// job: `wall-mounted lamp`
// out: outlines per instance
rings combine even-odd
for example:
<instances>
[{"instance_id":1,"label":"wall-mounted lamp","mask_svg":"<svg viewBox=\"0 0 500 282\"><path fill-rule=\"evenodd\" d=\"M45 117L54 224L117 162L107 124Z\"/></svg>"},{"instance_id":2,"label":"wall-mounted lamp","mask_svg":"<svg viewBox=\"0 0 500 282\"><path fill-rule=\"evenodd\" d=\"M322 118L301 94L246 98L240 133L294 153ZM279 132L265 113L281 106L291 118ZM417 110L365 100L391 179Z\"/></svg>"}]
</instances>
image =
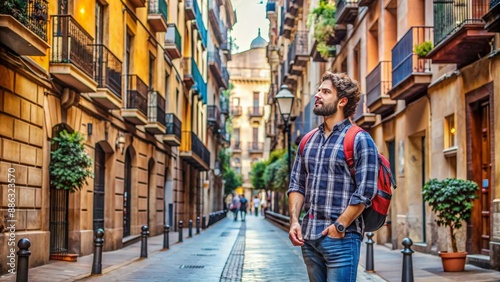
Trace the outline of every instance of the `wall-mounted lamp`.
<instances>
[{"instance_id":1,"label":"wall-mounted lamp","mask_svg":"<svg viewBox=\"0 0 500 282\"><path fill-rule=\"evenodd\" d=\"M91 136L93 131L92 132L93 128L93 124L91 123L87 123L87 135L90 136Z\"/></svg>"},{"instance_id":2,"label":"wall-mounted lamp","mask_svg":"<svg viewBox=\"0 0 500 282\"><path fill-rule=\"evenodd\" d=\"M124 152L125 142L125 135L122 133L118 133L117 138L115 144L115 148L116 150L120 150L121 154L125 153Z\"/></svg>"}]
</instances>

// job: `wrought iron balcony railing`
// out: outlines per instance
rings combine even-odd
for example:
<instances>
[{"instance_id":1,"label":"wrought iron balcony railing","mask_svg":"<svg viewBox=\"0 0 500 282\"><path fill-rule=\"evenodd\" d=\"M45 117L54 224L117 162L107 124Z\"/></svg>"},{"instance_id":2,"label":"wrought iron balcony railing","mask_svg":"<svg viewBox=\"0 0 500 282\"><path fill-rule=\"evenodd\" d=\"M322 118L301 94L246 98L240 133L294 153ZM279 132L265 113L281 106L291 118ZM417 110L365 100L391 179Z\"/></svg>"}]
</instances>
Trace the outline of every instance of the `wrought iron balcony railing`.
<instances>
[{"instance_id":1,"label":"wrought iron balcony railing","mask_svg":"<svg viewBox=\"0 0 500 282\"><path fill-rule=\"evenodd\" d=\"M385 96L392 87L391 80L392 76L391 71L391 61L381 61L375 68L366 78L367 95L367 100L366 104L369 106L378 99L381 95Z\"/></svg>"},{"instance_id":2,"label":"wrought iron balcony railing","mask_svg":"<svg viewBox=\"0 0 500 282\"><path fill-rule=\"evenodd\" d=\"M222 79L226 86L229 87L229 79L230 77L228 72L227 67L223 66L225 67L222 67Z\"/></svg>"},{"instance_id":3,"label":"wrought iron balcony railing","mask_svg":"<svg viewBox=\"0 0 500 282\"><path fill-rule=\"evenodd\" d=\"M101 44L94 45L94 79L98 84L98 88L106 88L110 90L116 97L121 98L122 80L122 63L107 47Z\"/></svg>"},{"instance_id":4,"label":"wrought iron balcony railing","mask_svg":"<svg viewBox=\"0 0 500 282\"><path fill-rule=\"evenodd\" d=\"M126 109L137 109L147 117L148 111L148 105L147 101L148 97L148 86L136 75L127 75L127 82L126 80L127 88L127 102Z\"/></svg>"},{"instance_id":5,"label":"wrought iron balcony railing","mask_svg":"<svg viewBox=\"0 0 500 282\"><path fill-rule=\"evenodd\" d=\"M241 116L242 114L242 106L231 106L231 115L234 116Z\"/></svg>"},{"instance_id":6,"label":"wrought iron balcony railing","mask_svg":"<svg viewBox=\"0 0 500 282\"><path fill-rule=\"evenodd\" d=\"M221 99L223 98L221 97L220 105L221 109L221 113L227 115L229 114L229 100L225 99Z\"/></svg>"},{"instance_id":7,"label":"wrought iron balcony railing","mask_svg":"<svg viewBox=\"0 0 500 282\"><path fill-rule=\"evenodd\" d=\"M19 1L20 7L15 7L14 1L0 1L0 14L10 15L33 32L38 36L47 42L48 9L48 1L44 0L32 0L30 1Z\"/></svg>"},{"instance_id":8,"label":"wrought iron balcony railing","mask_svg":"<svg viewBox=\"0 0 500 282\"><path fill-rule=\"evenodd\" d=\"M171 45L175 45L179 53L183 52L182 51L182 39L179 32L178 28L177 28L176 24L172 23L168 23L167 26L167 32L165 36L165 45L167 46Z\"/></svg>"},{"instance_id":9,"label":"wrought iron balcony railing","mask_svg":"<svg viewBox=\"0 0 500 282\"><path fill-rule=\"evenodd\" d=\"M163 125L165 126L166 125L165 114L165 98L162 96L156 91L150 91L148 94L148 122L158 122Z\"/></svg>"},{"instance_id":10,"label":"wrought iron balcony railing","mask_svg":"<svg viewBox=\"0 0 500 282\"><path fill-rule=\"evenodd\" d=\"M219 126L221 121L220 111L218 107L215 105L208 105L207 108L207 122L210 124L214 125Z\"/></svg>"},{"instance_id":11,"label":"wrought iron balcony railing","mask_svg":"<svg viewBox=\"0 0 500 282\"><path fill-rule=\"evenodd\" d=\"M70 15L51 15L52 27L52 35L53 33L50 63L70 63L74 65L90 77L94 78L93 53L93 39L75 19Z\"/></svg>"},{"instance_id":12,"label":"wrought iron balcony railing","mask_svg":"<svg viewBox=\"0 0 500 282\"><path fill-rule=\"evenodd\" d=\"M149 4L148 11L149 14L159 14L164 18L165 22L168 20L168 6L166 0L149 0Z\"/></svg>"},{"instance_id":13,"label":"wrought iron balcony railing","mask_svg":"<svg viewBox=\"0 0 500 282\"><path fill-rule=\"evenodd\" d=\"M251 141L249 142L248 143L248 148L249 152L258 152L263 151L264 147L264 143L262 142Z\"/></svg>"},{"instance_id":14,"label":"wrought iron balcony railing","mask_svg":"<svg viewBox=\"0 0 500 282\"><path fill-rule=\"evenodd\" d=\"M412 27L398 42L392 50L392 87L397 85L414 72L418 73L431 72L431 60L424 58L418 56L414 51L415 46L427 41L432 41L433 27L426 27L420 26L418 27Z\"/></svg>"},{"instance_id":15,"label":"wrought iron balcony railing","mask_svg":"<svg viewBox=\"0 0 500 282\"><path fill-rule=\"evenodd\" d=\"M166 113L165 117L166 134L170 135L174 135L181 139L181 122L174 113Z\"/></svg>"},{"instance_id":16,"label":"wrought iron balcony railing","mask_svg":"<svg viewBox=\"0 0 500 282\"><path fill-rule=\"evenodd\" d=\"M461 27L466 24L477 24L484 23L482 17L487 13L489 8L487 0L474 0L476 1L468 0L467 1L461 0L434 0L434 41L436 46L442 41Z\"/></svg>"},{"instance_id":17,"label":"wrought iron balcony railing","mask_svg":"<svg viewBox=\"0 0 500 282\"><path fill-rule=\"evenodd\" d=\"M182 131L182 144L180 150L181 151L190 151L199 157L206 165L210 165L210 153L206 147L201 141L195 133L191 131Z\"/></svg>"},{"instance_id":18,"label":"wrought iron balcony railing","mask_svg":"<svg viewBox=\"0 0 500 282\"><path fill-rule=\"evenodd\" d=\"M248 107L248 115L251 117L262 117L264 113L264 108L260 106L250 106L252 107Z\"/></svg>"}]
</instances>

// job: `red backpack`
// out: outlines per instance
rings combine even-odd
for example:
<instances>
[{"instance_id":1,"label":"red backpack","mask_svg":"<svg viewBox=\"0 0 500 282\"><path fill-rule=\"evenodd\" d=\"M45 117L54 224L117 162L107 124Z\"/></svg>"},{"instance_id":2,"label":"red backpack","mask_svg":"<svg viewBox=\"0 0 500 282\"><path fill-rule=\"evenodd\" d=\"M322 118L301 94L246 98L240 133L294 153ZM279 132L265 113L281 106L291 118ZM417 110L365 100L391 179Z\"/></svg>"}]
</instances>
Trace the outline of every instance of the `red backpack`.
<instances>
[{"instance_id":1,"label":"red backpack","mask_svg":"<svg viewBox=\"0 0 500 282\"><path fill-rule=\"evenodd\" d=\"M365 232L374 232L384 225L388 212L392 195L391 185L396 190L396 185L390 167L390 163L384 156L379 153L379 162L378 185L377 184L378 191L376 195L372 200L372 205L364 210L362 214L365 225ZM358 126L354 125L348 129L344 139L344 152L347 164L349 168L352 177L355 182L354 155L354 143L356 134L364 130ZM304 136L300 142L299 147L299 152L302 156L306 144L314 133L319 129L315 128Z\"/></svg>"}]
</instances>

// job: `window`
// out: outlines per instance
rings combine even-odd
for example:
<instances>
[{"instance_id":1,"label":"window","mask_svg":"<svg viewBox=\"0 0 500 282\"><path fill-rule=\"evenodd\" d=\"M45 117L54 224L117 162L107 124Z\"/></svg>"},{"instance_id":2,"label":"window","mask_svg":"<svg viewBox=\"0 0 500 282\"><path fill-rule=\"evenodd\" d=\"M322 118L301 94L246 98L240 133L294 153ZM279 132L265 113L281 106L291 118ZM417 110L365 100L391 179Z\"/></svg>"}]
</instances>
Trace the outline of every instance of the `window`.
<instances>
[{"instance_id":1,"label":"window","mask_svg":"<svg viewBox=\"0 0 500 282\"><path fill-rule=\"evenodd\" d=\"M232 105L235 106L239 106L240 104L240 98L235 97L233 98L232 99Z\"/></svg>"},{"instance_id":2,"label":"window","mask_svg":"<svg viewBox=\"0 0 500 282\"><path fill-rule=\"evenodd\" d=\"M255 127L253 129L253 135L252 133L254 143L257 143L259 140L258 135L259 137L259 128Z\"/></svg>"},{"instance_id":3,"label":"window","mask_svg":"<svg viewBox=\"0 0 500 282\"><path fill-rule=\"evenodd\" d=\"M446 117L445 116L444 133L444 139L445 137L444 143L444 147L445 149L452 148L456 146L455 137L456 139L456 132L455 119L454 114L453 114Z\"/></svg>"}]
</instances>

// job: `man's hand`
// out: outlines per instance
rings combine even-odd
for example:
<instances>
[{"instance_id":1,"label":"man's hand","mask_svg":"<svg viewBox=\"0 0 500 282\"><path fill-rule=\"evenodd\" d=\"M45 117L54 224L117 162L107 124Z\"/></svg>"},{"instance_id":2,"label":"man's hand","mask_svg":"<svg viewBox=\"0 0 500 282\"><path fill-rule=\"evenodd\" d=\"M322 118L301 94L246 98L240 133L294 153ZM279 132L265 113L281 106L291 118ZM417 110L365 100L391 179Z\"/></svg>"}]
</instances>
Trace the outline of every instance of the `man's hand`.
<instances>
[{"instance_id":1,"label":"man's hand","mask_svg":"<svg viewBox=\"0 0 500 282\"><path fill-rule=\"evenodd\" d=\"M341 233L337 231L336 226L332 224L321 232L322 236L326 236L327 235L332 238L344 238L345 234L346 233Z\"/></svg>"},{"instance_id":2,"label":"man's hand","mask_svg":"<svg viewBox=\"0 0 500 282\"><path fill-rule=\"evenodd\" d=\"M289 238L293 245L296 246L302 246L304 243L304 241L302 237L302 231L301 227L299 223L294 223L290 225Z\"/></svg>"}]
</instances>

